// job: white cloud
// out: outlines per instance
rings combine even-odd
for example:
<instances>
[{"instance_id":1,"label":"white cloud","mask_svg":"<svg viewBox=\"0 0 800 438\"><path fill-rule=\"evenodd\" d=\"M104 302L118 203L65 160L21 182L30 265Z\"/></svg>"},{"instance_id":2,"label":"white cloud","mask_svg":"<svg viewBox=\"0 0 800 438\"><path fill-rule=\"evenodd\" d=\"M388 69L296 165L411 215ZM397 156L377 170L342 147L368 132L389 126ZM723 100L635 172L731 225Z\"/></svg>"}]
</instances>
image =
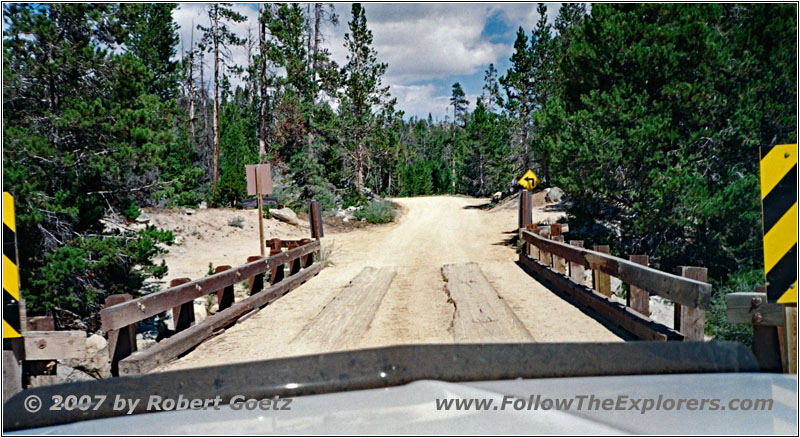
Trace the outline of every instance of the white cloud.
<instances>
[{"instance_id":1,"label":"white cloud","mask_svg":"<svg viewBox=\"0 0 800 438\"><path fill-rule=\"evenodd\" d=\"M397 107L405 111L407 116L417 116L421 118L426 118L428 113L431 113L435 120L442 120L446 115L452 121L452 108L450 105L450 94L441 94L433 84L428 83L421 85L394 85L392 88L392 95L397 98ZM468 100L470 109L474 109L479 95L477 94L469 94L465 96Z\"/></svg>"},{"instance_id":2,"label":"white cloud","mask_svg":"<svg viewBox=\"0 0 800 438\"><path fill-rule=\"evenodd\" d=\"M428 112L441 119L447 112L450 90L438 88L431 81L447 82L451 76L480 75L489 63L497 64L511 55L513 48L510 44L491 42L484 32L491 17L501 20L511 35L520 24L527 30L532 29L538 19L535 3L492 4L460 3L451 4L381 3L364 4L368 26L372 31L379 61L389 65L383 82L390 86L392 95L398 98L398 107L409 116L427 117ZM341 65L346 64L346 50L343 45L351 8L350 3L338 3L334 5L339 16L339 26L324 24L325 45L331 52L333 59ZM193 26L200 24L208 26L208 18L204 4L182 3L173 16L179 26L184 48L188 50ZM252 27L255 37L258 17L257 5L236 3L233 8L248 18L248 22L231 24L231 29L241 37L246 36L248 27ZM245 66L248 61L244 48L235 48L232 52L234 62ZM558 8L558 4L547 4L551 20ZM194 42L200 41L201 31L194 30ZM470 103L474 107L477 95L470 95ZM207 68L213 65L207 56Z\"/></svg>"}]
</instances>

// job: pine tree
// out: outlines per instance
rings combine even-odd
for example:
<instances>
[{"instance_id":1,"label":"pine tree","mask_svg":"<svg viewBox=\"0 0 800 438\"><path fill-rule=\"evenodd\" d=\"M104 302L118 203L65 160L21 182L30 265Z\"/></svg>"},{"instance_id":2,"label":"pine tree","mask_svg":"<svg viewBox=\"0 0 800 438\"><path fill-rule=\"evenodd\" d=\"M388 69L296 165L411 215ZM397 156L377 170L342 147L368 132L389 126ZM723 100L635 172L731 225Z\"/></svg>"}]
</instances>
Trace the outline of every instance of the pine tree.
<instances>
[{"instance_id":1,"label":"pine tree","mask_svg":"<svg viewBox=\"0 0 800 438\"><path fill-rule=\"evenodd\" d=\"M209 19L209 27L198 25L198 29L204 32L201 44L205 51L213 55L214 69L213 131L213 148L212 185L215 190L218 180L220 148L219 117L219 90L221 80L226 70L237 72L238 66L232 64L232 59L228 51L229 46L243 45L243 40L234 34L228 27L228 22L238 23L246 21L246 17L233 10L230 3L214 3L206 7ZM222 62L223 70L219 68Z\"/></svg>"},{"instance_id":2,"label":"pine tree","mask_svg":"<svg viewBox=\"0 0 800 438\"><path fill-rule=\"evenodd\" d=\"M465 127L467 122L467 113L469 102L465 95L460 83L457 82L452 85L452 92L450 100L450 104L453 106L454 116L453 122L455 126L458 122L462 122L462 127Z\"/></svg>"},{"instance_id":3,"label":"pine tree","mask_svg":"<svg viewBox=\"0 0 800 438\"><path fill-rule=\"evenodd\" d=\"M162 102L160 96L151 92L153 72L135 54L118 49L128 41L128 29L137 29L137 23L113 4L54 4L48 5L4 4L4 22L9 24L4 33L3 189L14 194L23 293L29 314L52 312L57 318L67 312L76 313L91 325L90 313L98 311L106 295L114 293L138 293L147 275L164 276L167 267L153 264L152 257L160 252L157 242L171 242L171 236L151 227L137 233L106 230L102 219L138 215L137 203L148 203L165 149L175 144L169 103Z\"/></svg>"},{"instance_id":4,"label":"pine tree","mask_svg":"<svg viewBox=\"0 0 800 438\"><path fill-rule=\"evenodd\" d=\"M494 112L496 105L503 106L502 97L501 99L498 80L498 73L494 65L495 64L489 64L484 76L483 92L480 98L485 108L489 112Z\"/></svg>"},{"instance_id":5,"label":"pine tree","mask_svg":"<svg viewBox=\"0 0 800 438\"><path fill-rule=\"evenodd\" d=\"M389 88L382 85L382 77L388 65L377 62L377 52L372 46L373 39L372 32L368 28L364 9L358 2L352 5L352 20L348 23L350 32L345 34L345 46L348 50L347 63L342 69L341 73L344 90L340 106L340 114L347 135L340 140L346 145L352 167L356 188L360 191L364 190L365 170L369 164L368 143L369 138L377 130L375 108L392 104L389 100Z\"/></svg>"},{"instance_id":6,"label":"pine tree","mask_svg":"<svg viewBox=\"0 0 800 438\"><path fill-rule=\"evenodd\" d=\"M517 140L520 152L517 162L518 171L530 168L530 138L529 134L532 115L535 103L534 96L535 90L534 61L525 32L521 26L517 32L514 47L515 52L510 59L512 64L505 76L501 77L499 81L504 88L506 95L506 109L516 121L518 127Z\"/></svg>"}]
</instances>

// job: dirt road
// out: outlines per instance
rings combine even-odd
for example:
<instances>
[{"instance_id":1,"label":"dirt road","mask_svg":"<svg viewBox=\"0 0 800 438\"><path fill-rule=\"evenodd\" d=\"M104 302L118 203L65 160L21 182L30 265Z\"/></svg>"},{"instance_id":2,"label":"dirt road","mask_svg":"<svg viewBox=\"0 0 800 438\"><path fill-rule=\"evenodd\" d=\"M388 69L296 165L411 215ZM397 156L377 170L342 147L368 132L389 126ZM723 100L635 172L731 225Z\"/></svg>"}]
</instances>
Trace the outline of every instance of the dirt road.
<instances>
[{"instance_id":1,"label":"dirt road","mask_svg":"<svg viewBox=\"0 0 800 438\"><path fill-rule=\"evenodd\" d=\"M396 199L402 211L395 223L342 233L327 233L322 247L332 250L331 263L318 276L256 314L203 344L194 351L160 369L176 369L323 352L317 345L297 341L297 336L365 266L390 267L396 272L363 337L349 341L348 349L412 343L454 343L453 321L455 309L446 289L441 267L449 264L475 262L501 298L536 342L616 341L620 339L603 326L540 285L515 264L516 252L506 242L514 236L517 220L516 201L489 211L478 208L485 200L464 197L436 196ZM557 218L561 213L547 206L534 208L534 221ZM497 341L515 342L527 339L504 339Z\"/></svg>"}]
</instances>

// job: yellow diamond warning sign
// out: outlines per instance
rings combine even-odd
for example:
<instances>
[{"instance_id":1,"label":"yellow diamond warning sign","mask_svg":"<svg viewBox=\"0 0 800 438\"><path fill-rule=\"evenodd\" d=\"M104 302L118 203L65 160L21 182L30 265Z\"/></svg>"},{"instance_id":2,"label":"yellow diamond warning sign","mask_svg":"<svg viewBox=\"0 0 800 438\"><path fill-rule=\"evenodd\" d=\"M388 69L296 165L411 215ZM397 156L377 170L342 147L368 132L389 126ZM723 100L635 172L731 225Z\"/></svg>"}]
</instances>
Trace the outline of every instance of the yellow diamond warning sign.
<instances>
[{"instance_id":1,"label":"yellow diamond warning sign","mask_svg":"<svg viewBox=\"0 0 800 438\"><path fill-rule=\"evenodd\" d=\"M540 179L536 176L534 172L529 169L522 177L518 182L520 186L527 190L532 190L540 183Z\"/></svg>"}]
</instances>

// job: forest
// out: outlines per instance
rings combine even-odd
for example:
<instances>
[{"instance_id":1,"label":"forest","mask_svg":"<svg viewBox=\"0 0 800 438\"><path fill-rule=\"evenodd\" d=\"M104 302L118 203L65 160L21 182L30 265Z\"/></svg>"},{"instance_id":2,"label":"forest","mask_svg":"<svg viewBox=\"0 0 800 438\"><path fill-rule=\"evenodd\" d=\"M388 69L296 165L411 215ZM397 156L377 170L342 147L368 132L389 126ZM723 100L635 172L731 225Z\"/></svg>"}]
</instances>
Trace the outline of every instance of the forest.
<instances>
[{"instance_id":1,"label":"forest","mask_svg":"<svg viewBox=\"0 0 800 438\"><path fill-rule=\"evenodd\" d=\"M563 4L555 11L538 4L539 20L532 29L518 28L508 71L485 65L485 82L475 103L459 82L452 84L449 115L443 119L408 117L398 107L384 78L387 66L375 48L364 5L353 3L348 23L340 23L335 4L260 4L254 34L238 35L230 28L246 19L229 3L208 4L191 41L181 41L173 14L178 4L16 4L3 5L3 189L15 195L22 287L29 314L77 315L78 319L95 313L109 293L141 294L145 278L165 276L167 267L153 260L173 238L170 232L151 227L135 232L108 224L136 218L144 207L239 207L246 195L245 164L272 162L277 196L281 203L302 210L308 200L317 199L328 214L348 205L368 205L372 199L437 194L460 194L480 197L517 192L516 179L529 168L542 178L541 188L560 187L568 196L572 238L584 238L588 244L612 244L612 254L649 254L652 266L668 272L678 265L706 266L716 293L710 321L715 335L736 339L747 336L724 324L724 293L750 289L763 282L758 147L797 142L797 4ZM346 63L336 64L321 31L325 24L345 26ZM246 66L233 63L231 48L243 47L249 55Z\"/></svg>"}]
</instances>

